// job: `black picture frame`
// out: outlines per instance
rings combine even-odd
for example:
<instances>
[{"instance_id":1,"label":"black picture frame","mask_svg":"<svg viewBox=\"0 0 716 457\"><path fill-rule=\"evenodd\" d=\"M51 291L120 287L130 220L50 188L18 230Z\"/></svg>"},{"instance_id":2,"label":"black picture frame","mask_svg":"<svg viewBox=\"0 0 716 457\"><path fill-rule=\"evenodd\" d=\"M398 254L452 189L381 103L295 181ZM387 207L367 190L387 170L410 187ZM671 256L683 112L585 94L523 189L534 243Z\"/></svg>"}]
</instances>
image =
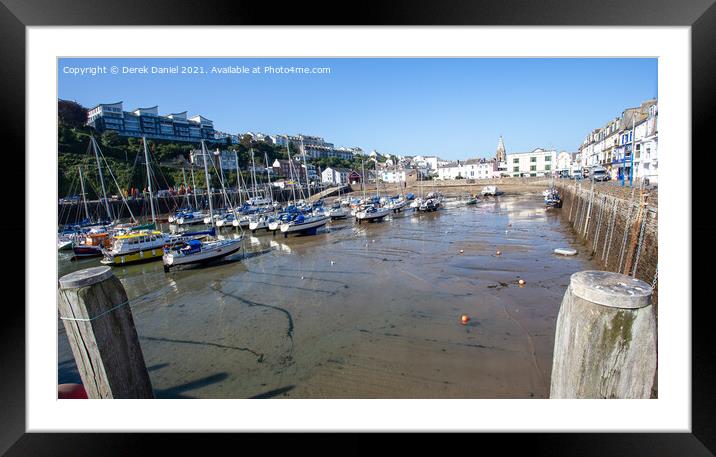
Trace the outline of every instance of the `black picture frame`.
<instances>
[{"instance_id":1,"label":"black picture frame","mask_svg":"<svg viewBox=\"0 0 716 457\"><path fill-rule=\"evenodd\" d=\"M716 65L716 7L713 0L664 1L622 0L615 2L572 1L568 0L517 1L495 0L476 2L449 0L437 2L406 0L382 3L361 1L348 4L292 2L278 7L273 2L223 1L188 2L175 0L111 2L107 0L80 1L66 0L0 0L0 71L3 137L11 142L8 151L25 151L25 30L27 26L100 25L430 25L454 26L477 25L628 26L690 26L692 42L692 149L707 145L713 119ZM498 443L505 452L519 447L537 455L600 455L703 456L716 454L716 397L713 392L716 380L711 322L708 315L711 300L704 300L692 308L692 433L616 433L480 434L480 446ZM205 453L219 450L215 436L200 435L93 434L25 433L25 311L16 300L6 298L0 325L0 424L0 452L9 455L126 455L147 452L146 442L156 440L165 452L169 446L191 452L190 442ZM699 268L697 261L710 258L715 251L712 240L697 251L692 251L692 284L695 289L709 284L709 268ZM231 446L265 445L267 437L223 434L220 439ZM693 239L713 235L716 228L707 218L692 219ZM372 452L377 436L362 436L360 442L352 435L349 452ZM13 240L25 240L24 218L17 217L18 222L5 225L6 237ZM705 180L692 181L693 209L699 208L708 192ZM272 452L290 448L306 439L293 433L284 443L271 439ZM13 259L23 259L24 244L18 241L5 253ZM23 173L14 173L12 188L24 188L25 165L20 163ZM422 447L429 437L410 435L410 446ZM337 434L321 438L329 453L334 441L345 436ZM24 274L25 269L13 264L14 275ZM669 305L687 307L687 302ZM24 215L23 207L14 213Z\"/></svg>"}]
</instances>

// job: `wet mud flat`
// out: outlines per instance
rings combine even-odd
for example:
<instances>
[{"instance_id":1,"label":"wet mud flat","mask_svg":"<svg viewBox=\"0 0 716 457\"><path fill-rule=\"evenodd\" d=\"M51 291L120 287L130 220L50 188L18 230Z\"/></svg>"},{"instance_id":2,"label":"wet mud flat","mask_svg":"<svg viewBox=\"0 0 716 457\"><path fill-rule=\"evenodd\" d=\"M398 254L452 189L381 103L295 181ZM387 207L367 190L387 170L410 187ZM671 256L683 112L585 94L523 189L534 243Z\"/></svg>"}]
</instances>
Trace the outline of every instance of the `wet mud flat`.
<instances>
[{"instance_id":1,"label":"wet mud flat","mask_svg":"<svg viewBox=\"0 0 716 457\"><path fill-rule=\"evenodd\" d=\"M584 248L561 222L557 210L545 210L540 194L490 198L473 206L448 205L437 213L415 214L409 211L377 223L356 224L351 220L332 222L315 236L246 235L243 252L213 266L164 273L160 262L115 268L132 301L133 315L157 398L548 398L553 341L558 310L571 273L595 268ZM61 323L59 327L59 382L80 382ZM99 264L93 260L71 263L60 258L60 273ZM551 252L558 247L574 247L580 253L573 257L560 257ZM459 323L462 313L471 317L466 326Z\"/></svg>"}]
</instances>

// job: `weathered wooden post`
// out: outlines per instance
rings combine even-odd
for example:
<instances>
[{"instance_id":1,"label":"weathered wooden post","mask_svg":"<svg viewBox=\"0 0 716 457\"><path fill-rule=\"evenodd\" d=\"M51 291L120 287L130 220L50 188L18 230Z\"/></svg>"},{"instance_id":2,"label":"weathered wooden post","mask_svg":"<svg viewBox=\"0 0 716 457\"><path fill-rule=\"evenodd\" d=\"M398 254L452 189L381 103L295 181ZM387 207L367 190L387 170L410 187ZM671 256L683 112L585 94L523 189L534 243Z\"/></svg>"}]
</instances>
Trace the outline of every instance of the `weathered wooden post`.
<instances>
[{"instance_id":1,"label":"weathered wooden post","mask_svg":"<svg viewBox=\"0 0 716 457\"><path fill-rule=\"evenodd\" d=\"M622 274L603 271L585 271L574 273L563 299L557 320L551 380L550 398L650 398L657 365L656 340L656 320L651 302L652 288L645 282Z\"/></svg>"},{"instance_id":2,"label":"weathered wooden post","mask_svg":"<svg viewBox=\"0 0 716 457\"><path fill-rule=\"evenodd\" d=\"M58 307L85 390L91 399L104 398L153 398L152 387L139 342L127 296L122 284L114 275L109 265L76 271L60 278L59 301Z\"/></svg>"}]
</instances>

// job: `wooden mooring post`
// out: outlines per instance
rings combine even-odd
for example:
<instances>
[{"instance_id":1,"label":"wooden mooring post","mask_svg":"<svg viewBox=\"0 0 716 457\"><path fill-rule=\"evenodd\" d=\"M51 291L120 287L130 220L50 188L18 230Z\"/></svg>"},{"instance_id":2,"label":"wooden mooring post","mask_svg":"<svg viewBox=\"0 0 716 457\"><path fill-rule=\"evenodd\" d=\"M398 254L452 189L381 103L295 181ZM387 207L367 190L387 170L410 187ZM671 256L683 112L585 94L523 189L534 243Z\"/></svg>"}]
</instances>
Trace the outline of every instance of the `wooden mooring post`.
<instances>
[{"instance_id":1,"label":"wooden mooring post","mask_svg":"<svg viewBox=\"0 0 716 457\"><path fill-rule=\"evenodd\" d=\"M550 398L650 398L655 378L657 363L657 339L655 313L651 304L652 287L645 282L622 274L603 271L584 271L573 274L562 302L557 321L551 380Z\"/></svg>"},{"instance_id":2,"label":"wooden mooring post","mask_svg":"<svg viewBox=\"0 0 716 457\"><path fill-rule=\"evenodd\" d=\"M121 283L114 275L109 265L80 270L64 276L59 280L58 307L84 387L90 399L105 398L153 398L153 391L143 356L126 293Z\"/></svg>"}]
</instances>

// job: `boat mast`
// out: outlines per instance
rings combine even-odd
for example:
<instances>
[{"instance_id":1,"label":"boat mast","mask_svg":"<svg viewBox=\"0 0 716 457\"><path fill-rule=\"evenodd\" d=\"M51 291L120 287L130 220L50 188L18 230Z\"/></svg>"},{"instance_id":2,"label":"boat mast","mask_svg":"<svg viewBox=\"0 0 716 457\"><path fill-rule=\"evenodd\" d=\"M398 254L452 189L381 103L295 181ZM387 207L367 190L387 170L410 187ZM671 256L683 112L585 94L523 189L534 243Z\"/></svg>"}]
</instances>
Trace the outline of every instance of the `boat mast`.
<instances>
[{"instance_id":1,"label":"boat mast","mask_svg":"<svg viewBox=\"0 0 716 457\"><path fill-rule=\"evenodd\" d=\"M303 159L304 167L306 174L306 183L308 191L308 199L310 200L311 196L310 181L308 177L308 169L306 163L305 144L304 146L303 136L301 139L301 147Z\"/></svg>"},{"instance_id":2,"label":"boat mast","mask_svg":"<svg viewBox=\"0 0 716 457\"><path fill-rule=\"evenodd\" d=\"M269 192L272 203L273 203L274 199L273 200L273 195L269 170L268 160L267 155L268 154L264 153L265 157L266 169L268 184Z\"/></svg>"},{"instance_id":3,"label":"boat mast","mask_svg":"<svg viewBox=\"0 0 716 457\"><path fill-rule=\"evenodd\" d=\"M150 204L151 209L152 221L155 225L156 229L156 217L153 199L153 193L152 189L150 168L149 161L149 157L146 137L143 137L144 152L147 176L149 194Z\"/></svg>"},{"instance_id":4,"label":"boat mast","mask_svg":"<svg viewBox=\"0 0 716 457\"><path fill-rule=\"evenodd\" d=\"M187 184L186 180L185 171L184 167L182 167L182 172L184 189L185 195L186 205L188 206L190 205L189 200L187 189Z\"/></svg>"},{"instance_id":5,"label":"boat mast","mask_svg":"<svg viewBox=\"0 0 716 457\"><path fill-rule=\"evenodd\" d=\"M235 161L237 177L237 186L238 202L238 206L242 206L241 192L240 171L237 153L235 149L234 151Z\"/></svg>"},{"instance_id":6,"label":"boat mast","mask_svg":"<svg viewBox=\"0 0 716 457\"><path fill-rule=\"evenodd\" d=\"M208 154L205 147L204 140L201 140L202 153L204 160L204 167L206 183L208 199L209 200L210 218L211 224L213 228L215 223L213 216L213 206L211 193L210 188L210 184L208 168L207 162L208 160Z\"/></svg>"},{"instance_id":7,"label":"boat mast","mask_svg":"<svg viewBox=\"0 0 716 457\"><path fill-rule=\"evenodd\" d=\"M365 175L364 160L362 157L361 161L363 178L362 186L363 190L363 200L365 201L366 196L365 193L365 189L366 185L365 180Z\"/></svg>"},{"instance_id":8,"label":"boat mast","mask_svg":"<svg viewBox=\"0 0 716 457\"><path fill-rule=\"evenodd\" d=\"M250 148L251 159L252 163L252 171L251 171L254 199L256 199L257 192L256 183L255 167L254 154L253 148Z\"/></svg>"},{"instance_id":9,"label":"boat mast","mask_svg":"<svg viewBox=\"0 0 716 457\"><path fill-rule=\"evenodd\" d=\"M91 141L96 159L98 168L99 177L103 195L106 210L109 218L113 220L113 216L110 210L107 197L106 190L103 178L103 175L96 143L94 136L91 136Z\"/></svg>"},{"instance_id":10,"label":"boat mast","mask_svg":"<svg viewBox=\"0 0 716 457\"><path fill-rule=\"evenodd\" d=\"M86 200L85 191L81 166L79 167L78 167L80 183L81 186L82 196L84 207L86 218L89 222L89 215L87 202Z\"/></svg>"},{"instance_id":11,"label":"boat mast","mask_svg":"<svg viewBox=\"0 0 716 457\"><path fill-rule=\"evenodd\" d=\"M292 161L290 153L290 141L288 141L287 144L287 152L289 164L289 168L290 178L292 182L294 178L293 175L293 168ZM292 186L293 201L296 203L295 184L295 182ZM300 186L300 178L298 182Z\"/></svg>"},{"instance_id":12,"label":"boat mast","mask_svg":"<svg viewBox=\"0 0 716 457\"><path fill-rule=\"evenodd\" d=\"M220 180L223 190L224 184L224 180L223 167L221 159L221 153L219 148L217 148L217 154L219 158L219 166ZM225 208L226 207L227 209L230 205L228 199L228 194L224 193Z\"/></svg>"},{"instance_id":13,"label":"boat mast","mask_svg":"<svg viewBox=\"0 0 716 457\"><path fill-rule=\"evenodd\" d=\"M192 181L192 193L194 198L195 204L194 210L198 210L198 202L196 192L196 187L193 169L194 168L194 164L193 163L190 169Z\"/></svg>"}]
</instances>

